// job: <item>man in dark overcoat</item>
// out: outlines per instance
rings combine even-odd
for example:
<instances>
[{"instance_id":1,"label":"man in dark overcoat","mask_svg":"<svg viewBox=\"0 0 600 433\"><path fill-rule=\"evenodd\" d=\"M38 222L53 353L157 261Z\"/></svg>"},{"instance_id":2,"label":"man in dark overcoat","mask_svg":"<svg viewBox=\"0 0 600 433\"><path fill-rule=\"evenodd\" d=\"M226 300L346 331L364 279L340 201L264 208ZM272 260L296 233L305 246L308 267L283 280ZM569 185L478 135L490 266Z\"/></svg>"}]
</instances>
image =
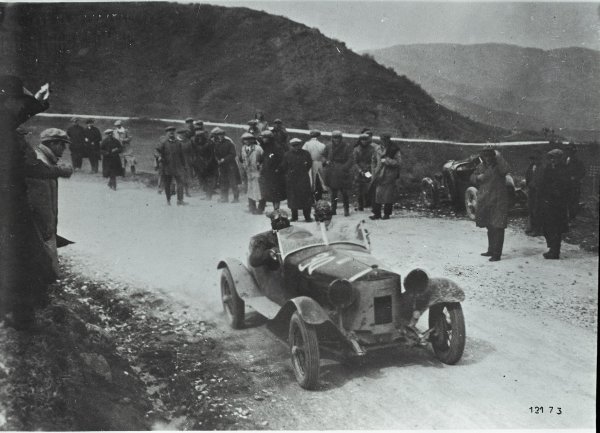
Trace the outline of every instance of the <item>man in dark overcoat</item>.
<instances>
[{"instance_id":1,"label":"man in dark overcoat","mask_svg":"<svg viewBox=\"0 0 600 433\"><path fill-rule=\"evenodd\" d=\"M231 139L227 137L223 129L216 127L210 132L215 138L214 154L218 167L218 171L221 197L220 202L225 203L229 202L229 190L231 189L233 196L232 203L239 203L239 186L241 182L241 177L236 160L236 150L235 145Z\"/></svg>"},{"instance_id":2,"label":"man in dark overcoat","mask_svg":"<svg viewBox=\"0 0 600 433\"><path fill-rule=\"evenodd\" d=\"M189 190L189 186L191 182L193 173L193 163L194 153L192 141L190 137L190 132L188 128L182 128L177 131L177 139L181 142L184 161L184 193L186 197L191 197Z\"/></svg>"},{"instance_id":3,"label":"man in dark overcoat","mask_svg":"<svg viewBox=\"0 0 600 433\"><path fill-rule=\"evenodd\" d=\"M165 127L166 136L161 137L156 151L159 154L162 172L162 185L165 191L168 206L171 204L172 189L171 186L173 179L176 183L177 197L177 205L184 205L187 203L183 201L183 194L185 171L185 164L182 147L182 142L176 137L176 128L172 126Z\"/></svg>"},{"instance_id":4,"label":"man in dark overcoat","mask_svg":"<svg viewBox=\"0 0 600 433\"><path fill-rule=\"evenodd\" d=\"M331 136L332 143L326 147L324 167L325 165L325 182L329 188L332 206L333 215L336 215L338 197L341 193L344 211L344 216L349 216L349 197L352 187L353 177L351 171L354 163L352 147L343 141L342 132L337 130L332 132Z\"/></svg>"},{"instance_id":5,"label":"man in dark overcoat","mask_svg":"<svg viewBox=\"0 0 600 433\"><path fill-rule=\"evenodd\" d=\"M542 171L540 154L537 152L530 156L530 162L525 174L525 181L527 189L528 222L528 224L525 233L531 236L539 236L542 234L539 216L539 194L538 189Z\"/></svg>"},{"instance_id":6,"label":"man in dark overcoat","mask_svg":"<svg viewBox=\"0 0 600 433\"><path fill-rule=\"evenodd\" d=\"M546 240L549 251L543 254L543 257L547 259L559 259L562 239L562 234L568 231L568 199L571 192L569 182L569 174L565 167L563 160L563 152L557 148L547 153L548 161L543 170L539 186L540 212L540 217L542 230Z\"/></svg>"},{"instance_id":7,"label":"man in dark overcoat","mask_svg":"<svg viewBox=\"0 0 600 433\"><path fill-rule=\"evenodd\" d=\"M259 181L262 199L259 203L259 211L264 211L267 202L273 202L273 209L279 209L281 201L286 200L285 178L280 169L284 154L284 150L275 144L273 137L273 132L266 130L261 133L260 142L263 152L260 162L261 166Z\"/></svg>"},{"instance_id":8,"label":"man in dark overcoat","mask_svg":"<svg viewBox=\"0 0 600 433\"><path fill-rule=\"evenodd\" d=\"M373 214L369 218L374 220L379 219L389 220L393 209L393 205L396 200L398 195L396 182L399 177L402 160L400 151L397 145L391 141L391 135L388 133L382 133L380 137L380 141L373 153L371 168L372 178L372 184L371 188L375 189L374 203L372 207ZM369 137L366 142L371 142ZM383 207L383 216L381 214Z\"/></svg>"},{"instance_id":9,"label":"man in dark overcoat","mask_svg":"<svg viewBox=\"0 0 600 433\"><path fill-rule=\"evenodd\" d=\"M73 168L77 170L82 168L82 161L85 156L85 129L79 124L79 120L76 116L71 119L72 124L66 131L71 141L70 145L70 149Z\"/></svg>"},{"instance_id":10,"label":"man in dark overcoat","mask_svg":"<svg viewBox=\"0 0 600 433\"><path fill-rule=\"evenodd\" d=\"M121 154L123 147L120 141L114 137L114 132L111 128L104 131L105 138L101 141L102 167L103 178L109 178L108 185L109 189L117 190L117 185L116 176L124 176L124 170L121 161Z\"/></svg>"},{"instance_id":11,"label":"man in dark overcoat","mask_svg":"<svg viewBox=\"0 0 600 433\"><path fill-rule=\"evenodd\" d=\"M371 168L371 163L375 149L370 142L370 137L366 134L361 134L359 137L358 144L353 151L353 155L355 166L355 184L357 192L358 202L358 210L363 211L365 207L371 206L369 194L372 177Z\"/></svg>"},{"instance_id":12,"label":"man in dark overcoat","mask_svg":"<svg viewBox=\"0 0 600 433\"><path fill-rule=\"evenodd\" d=\"M293 138L290 142L292 149L288 151L284 154L281 170L285 175L286 182L287 204L291 211L291 221L298 221L298 210L302 209L304 218L307 223L312 221L310 214L312 202L312 195L309 172L312 166L312 158L309 152L302 149L302 141L297 138Z\"/></svg>"},{"instance_id":13,"label":"man in dark overcoat","mask_svg":"<svg viewBox=\"0 0 600 433\"><path fill-rule=\"evenodd\" d=\"M92 173L97 173L101 156L100 146L102 139L102 135L98 128L94 127L94 119L91 118L86 120L87 127L84 131L84 146L85 152L90 162Z\"/></svg>"},{"instance_id":14,"label":"man in dark overcoat","mask_svg":"<svg viewBox=\"0 0 600 433\"><path fill-rule=\"evenodd\" d=\"M273 137L275 144L285 150L286 152L291 149L288 143L288 134L286 128L282 124L282 119L274 119L274 125L272 129Z\"/></svg>"},{"instance_id":15,"label":"man in dark overcoat","mask_svg":"<svg viewBox=\"0 0 600 433\"><path fill-rule=\"evenodd\" d=\"M471 182L478 185L476 217L476 225L487 229L488 241L488 250L480 255L490 257L488 261L499 261L502 254L505 230L508 222L509 197L506 182L506 175L511 171L507 163L496 149L488 147L481 152L482 163L477 166L471 177Z\"/></svg>"},{"instance_id":16,"label":"man in dark overcoat","mask_svg":"<svg viewBox=\"0 0 600 433\"><path fill-rule=\"evenodd\" d=\"M197 121L195 128L195 135L192 141L192 146L194 155L193 160L194 170L205 195L204 199L211 200L212 196L215 192L217 177L217 166L214 154L214 140L209 140L207 132L204 128L203 122Z\"/></svg>"},{"instance_id":17,"label":"man in dark overcoat","mask_svg":"<svg viewBox=\"0 0 600 433\"><path fill-rule=\"evenodd\" d=\"M566 149L566 162L565 166L568 178L569 190L568 203L569 217L570 221L576 217L580 209L580 202L582 187L582 181L585 176L585 167L583 163L579 158L577 154L577 149L574 143L570 143Z\"/></svg>"}]
</instances>

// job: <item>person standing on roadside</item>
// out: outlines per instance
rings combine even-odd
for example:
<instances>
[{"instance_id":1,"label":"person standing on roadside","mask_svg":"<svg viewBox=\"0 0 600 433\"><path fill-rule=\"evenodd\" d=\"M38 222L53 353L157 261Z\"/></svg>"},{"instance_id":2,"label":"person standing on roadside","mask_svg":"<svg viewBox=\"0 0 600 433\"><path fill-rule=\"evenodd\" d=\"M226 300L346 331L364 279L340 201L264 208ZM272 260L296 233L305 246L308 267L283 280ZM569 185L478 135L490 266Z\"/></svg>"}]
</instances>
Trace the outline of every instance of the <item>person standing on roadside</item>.
<instances>
[{"instance_id":1,"label":"person standing on roadside","mask_svg":"<svg viewBox=\"0 0 600 433\"><path fill-rule=\"evenodd\" d=\"M79 120L76 116L71 119L72 124L66 131L70 139L70 145L69 147L71 155L72 165L75 171L82 169L82 160L85 155L84 151L85 137L85 129L79 124Z\"/></svg>"},{"instance_id":2,"label":"person standing on roadside","mask_svg":"<svg viewBox=\"0 0 600 433\"><path fill-rule=\"evenodd\" d=\"M108 187L116 192L117 186L116 176L123 176L124 170L121 161L121 153L123 149L121 142L114 136L114 132L111 128L104 131L105 137L101 143L103 177L109 178Z\"/></svg>"},{"instance_id":3,"label":"person standing on roadside","mask_svg":"<svg viewBox=\"0 0 600 433\"><path fill-rule=\"evenodd\" d=\"M257 126L258 122L256 119L252 119L247 122L248 126L247 129L247 133L248 132L258 139L260 137L261 131Z\"/></svg>"},{"instance_id":4,"label":"person standing on roadside","mask_svg":"<svg viewBox=\"0 0 600 433\"><path fill-rule=\"evenodd\" d=\"M349 197L352 187L352 176L351 171L354 161L351 147L343 141L342 133L339 131L333 131L331 135L332 139L331 145L327 147L325 155L325 183L329 186L333 215L336 215L337 207L338 195L341 194L343 203L344 216L350 216L349 207Z\"/></svg>"},{"instance_id":5,"label":"person standing on roadside","mask_svg":"<svg viewBox=\"0 0 600 433\"><path fill-rule=\"evenodd\" d=\"M165 129L167 135L160 138L159 146L156 149L159 156L162 167L162 172L163 176L162 185L165 191L168 206L171 205L172 188L170 187L174 179L176 183L177 205L183 205L187 204L183 199L184 178L185 174L184 159L181 141L176 137L176 128L173 126L168 126Z\"/></svg>"},{"instance_id":6,"label":"person standing on roadside","mask_svg":"<svg viewBox=\"0 0 600 433\"><path fill-rule=\"evenodd\" d=\"M539 151L529 157L530 162L525 174L525 181L527 189L528 223L525 233L530 236L539 236L542 234L539 216L539 194L538 189L542 170Z\"/></svg>"},{"instance_id":7,"label":"person standing on roadside","mask_svg":"<svg viewBox=\"0 0 600 433\"><path fill-rule=\"evenodd\" d=\"M98 173L99 162L101 158L100 146L102 139L102 135L98 128L94 127L94 119L90 119L92 118L86 120L87 127L84 131L84 137L85 147L86 153L90 162L91 168L92 173Z\"/></svg>"},{"instance_id":8,"label":"person standing on roadside","mask_svg":"<svg viewBox=\"0 0 600 433\"><path fill-rule=\"evenodd\" d=\"M568 200L569 220L573 220L579 212L580 208L580 202L582 186L582 181L585 176L585 168L583 163L579 158L577 154L577 149L574 143L570 143L567 147L567 155L565 167L568 177L569 191Z\"/></svg>"},{"instance_id":9,"label":"person standing on roadside","mask_svg":"<svg viewBox=\"0 0 600 433\"><path fill-rule=\"evenodd\" d=\"M236 160L236 150L235 145L231 139L227 137L224 130L216 126L211 132L215 139L214 155L218 166L218 171L220 187L221 203L229 203L229 189L233 194L233 198L232 203L239 203L239 185L241 182L241 178Z\"/></svg>"},{"instance_id":10,"label":"person standing on roadside","mask_svg":"<svg viewBox=\"0 0 600 433\"><path fill-rule=\"evenodd\" d=\"M502 254L505 230L507 226L508 218L509 195L506 185L506 176L510 170L508 164L494 148L488 147L483 150L480 155L482 163L477 166L471 177L471 182L478 186L477 198L476 221L477 227L486 228L488 237L488 250L480 255L490 257L488 261L499 261Z\"/></svg>"},{"instance_id":11,"label":"person standing on roadside","mask_svg":"<svg viewBox=\"0 0 600 433\"><path fill-rule=\"evenodd\" d=\"M256 138L250 132L245 132L241 137L243 144L241 151L241 156L242 164L247 180L247 193L249 214L258 214L263 213L258 211L257 204L261 200L259 179L260 175L260 165L259 161L262 159L263 151L262 147L258 145Z\"/></svg>"},{"instance_id":12,"label":"person standing on roadside","mask_svg":"<svg viewBox=\"0 0 600 433\"><path fill-rule=\"evenodd\" d=\"M188 128L183 128L177 131L177 138L181 143L182 147L182 151L184 162L184 176L183 181L184 193L187 198L191 197L189 190L189 186L192 180L193 162L194 153L191 139L189 138L190 132Z\"/></svg>"},{"instance_id":13,"label":"person standing on roadside","mask_svg":"<svg viewBox=\"0 0 600 433\"><path fill-rule=\"evenodd\" d=\"M372 206L373 215L368 218L374 220L381 219L386 220L390 219L393 209L393 205L397 198L398 194L396 182L399 177L402 160L399 147L392 142L390 133L382 133L380 136L380 143L374 151L371 165L372 179L372 187L375 191L374 202Z\"/></svg>"},{"instance_id":14,"label":"person standing on roadside","mask_svg":"<svg viewBox=\"0 0 600 433\"><path fill-rule=\"evenodd\" d=\"M321 135L321 132L317 130L311 130L309 133L311 138L303 145L302 149L307 151L311 154L312 162L313 160L310 174L311 178L311 186L312 192L315 202L321 199L323 192L327 187L324 180L323 162L325 158L326 149L326 145L318 139Z\"/></svg>"},{"instance_id":15,"label":"person standing on roadside","mask_svg":"<svg viewBox=\"0 0 600 433\"><path fill-rule=\"evenodd\" d=\"M283 127L281 119L274 119L274 125L271 132L273 133L274 139L275 144L280 147L286 152L291 149L288 143L288 134L286 128Z\"/></svg>"},{"instance_id":16,"label":"person standing on roadside","mask_svg":"<svg viewBox=\"0 0 600 433\"><path fill-rule=\"evenodd\" d=\"M543 256L546 259L559 259L562 239L562 234L568 232L568 222L569 196L572 192L570 182L569 173L564 164L564 156L562 151L558 149L554 149L547 153L548 162L543 169L539 185L540 215L542 230L549 249Z\"/></svg>"},{"instance_id":17,"label":"person standing on roadside","mask_svg":"<svg viewBox=\"0 0 600 433\"><path fill-rule=\"evenodd\" d=\"M261 168L259 180L261 194L261 198L258 210L262 213L266 206L266 202L272 202L275 210L279 209L281 201L286 200L286 193L285 178L280 170L280 166L283 158L283 149L276 145L273 138L273 132L266 130L261 133L260 144L263 150L263 154L260 160Z\"/></svg>"},{"instance_id":18,"label":"person standing on roadside","mask_svg":"<svg viewBox=\"0 0 600 433\"><path fill-rule=\"evenodd\" d=\"M186 135L188 139L192 140L192 139L195 135L195 122L193 118L189 117L185 119L186 127Z\"/></svg>"},{"instance_id":19,"label":"person standing on roadside","mask_svg":"<svg viewBox=\"0 0 600 433\"><path fill-rule=\"evenodd\" d=\"M371 164L375 149L370 143L370 137L366 134L360 134L358 141L358 146L354 147L353 154L354 161L356 168L355 183L357 192L358 206L358 211L363 211L365 207L371 206L369 194L371 181L372 181Z\"/></svg>"},{"instance_id":20,"label":"person standing on roadside","mask_svg":"<svg viewBox=\"0 0 600 433\"><path fill-rule=\"evenodd\" d=\"M268 122L267 122L265 118L264 113L262 110L256 110L255 114L255 118L257 122L256 126L257 126L258 130L261 132L269 130Z\"/></svg>"},{"instance_id":21,"label":"person standing on roadside","mask_svg":"<svg viewBox=\"0 0 600 433\"><path fill-rule=\"evenodd\" d=\"M195 168L200 184L205 194L202 199L211 200L215 192L217 181L217 165L214 153L214 140L209 139L207 132L204 129L203 122L197 122L195 128L196 134L193 141Z\"/></svg>"},{"instance_id":22,"label":"person standing on roadside","mask_svg":"<svg viewBox=\"0 0 600 433\"><path fill-rule=\"evenodd\" d=\"M299 138L294 138L289 142L292 148L284 154L281 166L281 171L286 175L286 182L287 204L291 211L291 222L298 221L298 210L301 209L306 222L311 222L312 220L310 215L312 202L312 196L310 182L310 170L312 166L312 159L310 153L302 148L302 142Z\"/></svg>"},{"instance_id":23,"label":"person standing on roadside","mask_svg":"<svg viewBox=\"0 0 600 433\"><path fill-rule=\"evenodd\" d=\"M117 120L114 124L113 135L121 144L122 148L121 157L122 155L122 166L125 173L128 165L130 167L130 171L133 176L137 175L136 174L136 168L137 162L133 150L131 143L131 136L128 129L124 127L121 120Z\"/></svg>"}]
</instances>

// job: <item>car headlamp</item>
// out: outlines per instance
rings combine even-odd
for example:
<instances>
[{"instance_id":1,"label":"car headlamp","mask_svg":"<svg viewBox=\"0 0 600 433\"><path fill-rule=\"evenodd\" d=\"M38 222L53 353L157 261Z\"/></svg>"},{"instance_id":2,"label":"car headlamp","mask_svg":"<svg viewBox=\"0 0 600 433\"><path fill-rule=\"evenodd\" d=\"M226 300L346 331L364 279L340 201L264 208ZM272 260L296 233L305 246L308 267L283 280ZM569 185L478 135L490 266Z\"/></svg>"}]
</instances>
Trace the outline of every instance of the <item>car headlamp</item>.
<instances>
[{"instance_id":1,"label":"car headlamp","mask_svg":"<svg viewBox=\"0 0 600 433\"><path fill-rule=\"evenodd\" d=\"M428 286L429 282L429 278L426 272L422 269L416 268L407 274L404 280L404 288L408 291L412 291L421 292L426 290Z\"/></svg>"},{"instance_id":2,"label":"car headlamp","mask_svg":"<svg viewBox=\"0 0 600 433\"><path fill-rule=\"evenodd\" d=\"M329 300L333 305L337 307L344 308L350 306L356 299L356 292L351 283L347 280L343 280L337 279L330 284L327 292Z\"/></svg>"}]
</instances>

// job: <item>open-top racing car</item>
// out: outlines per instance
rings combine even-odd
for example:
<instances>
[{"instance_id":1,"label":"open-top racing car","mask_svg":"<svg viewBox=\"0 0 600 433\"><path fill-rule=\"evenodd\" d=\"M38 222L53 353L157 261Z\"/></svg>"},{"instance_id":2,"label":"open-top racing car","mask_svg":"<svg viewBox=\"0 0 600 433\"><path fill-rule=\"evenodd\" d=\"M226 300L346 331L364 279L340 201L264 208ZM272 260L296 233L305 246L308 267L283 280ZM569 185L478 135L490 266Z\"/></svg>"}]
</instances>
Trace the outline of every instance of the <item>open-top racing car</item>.
<instances>
[{"instance_id":1,"label":"open-top racing car","mask_svg":"<svg viewBox=\"0 0 600 433\"><path fill-rule=\"evenodd\" d=\"M278 250L274 266L246 266L238 260L229 258L219 263L222 303L230 325L234 328L244 327L245 305L249 306L268 319L282 321L289 325L289 347L294 373L302 388L315 389L318 385L321 352L344 358L361 356L372 350L388 348L399 345L425 346L430 342L437 358L448 365L458 362L463 353L465 342L465 326L461 303L466 298L463 291L456 283L444 278L430 278L422 269L414 269L406 275L402 285L400 275L392 271L371 255L369 239L362 223L356 225L334 221L330 224L318 223L313 225L293 226L277 231ZM415 326L420 316L429 309L428 329L422 333Z\"/></svg>"}]
</instances>

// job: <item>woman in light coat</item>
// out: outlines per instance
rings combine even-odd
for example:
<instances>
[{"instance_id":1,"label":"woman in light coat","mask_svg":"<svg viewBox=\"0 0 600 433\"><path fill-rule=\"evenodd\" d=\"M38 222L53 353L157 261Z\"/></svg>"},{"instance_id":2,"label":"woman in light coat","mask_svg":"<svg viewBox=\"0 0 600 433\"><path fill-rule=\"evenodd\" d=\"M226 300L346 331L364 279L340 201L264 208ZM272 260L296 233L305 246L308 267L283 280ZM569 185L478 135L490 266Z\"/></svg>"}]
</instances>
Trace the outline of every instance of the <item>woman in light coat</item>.
<instances>
[{"instance_id":1,"label":"woman in light coat","mask_svg":"<svg viewBox=\"0 0 600 433\"><path fill-rule=\"evenodd\" d=\"M242 166L246 176L248 184L247 189L248 202L249 212L253 214L261 214L257 208L257 202L260 202L261 198L259 181L260 173L260 163L263 153L262 147L258 145L255 136L246 131L241 137L243 144L241 151Z\"/></svg>"}]
</instances>

